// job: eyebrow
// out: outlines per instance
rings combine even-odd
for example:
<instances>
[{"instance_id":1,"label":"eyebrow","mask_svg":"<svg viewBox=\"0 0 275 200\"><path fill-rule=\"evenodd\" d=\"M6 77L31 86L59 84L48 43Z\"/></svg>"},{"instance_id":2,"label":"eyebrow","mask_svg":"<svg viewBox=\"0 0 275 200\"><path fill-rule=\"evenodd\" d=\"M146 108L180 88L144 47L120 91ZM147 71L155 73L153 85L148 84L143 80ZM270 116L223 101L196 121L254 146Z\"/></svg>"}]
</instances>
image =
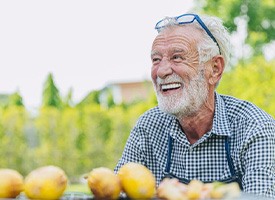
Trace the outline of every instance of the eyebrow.
<instances>
[{"instance_id":1,"label":"eyebrow","mask_svg":"<svg viewBox=\"0 0 275 200\"><path fill-rule=\"evenodd\" d=\"M184 49L180 49L176 48L172 50L172 53L184 53L185 52Z\"/></svg>"},{"instance_id":2,"label":"eyebrow","mask_svg":"<svg viewBox=\"0 0 275 200\"><path fill-rule=\"evenodd\" d=\"M183 49L175 48L173 50L172 48L172 51L169 52L176 53L185 53L187 52ZM162 54L158 51L152 51L151 54L151 59L153 56L160 55Z\"/></svg>"},{"instance_id":3,"label":"eyebrow","mask_svg":"<svg viewBox=\"0 0 275 200\"><path fill-rule=\"evenodd\" d=\"M152 51L151 53L151 57L155 56L156 55L160 55L160 52L156 51Z\"/></svg>"}]
</instances>

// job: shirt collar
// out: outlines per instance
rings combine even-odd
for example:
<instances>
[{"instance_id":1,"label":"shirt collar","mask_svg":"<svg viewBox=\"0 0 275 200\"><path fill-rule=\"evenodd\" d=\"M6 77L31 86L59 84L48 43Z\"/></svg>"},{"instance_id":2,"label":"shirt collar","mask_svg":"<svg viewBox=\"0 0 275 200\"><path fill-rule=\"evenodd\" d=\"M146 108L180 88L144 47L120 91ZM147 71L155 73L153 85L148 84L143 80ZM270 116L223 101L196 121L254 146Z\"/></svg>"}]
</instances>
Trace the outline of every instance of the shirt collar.
<instances>
[{"instance_id":1,"label":"shirt collar","mask_svg":"<svg viewBox=\"0 0 275 200\"><path fill-rule=\"evenodd\" d=\"M230 136L231 134L230 127L230 123L227 117L226 112L225 102L219 94L215 92L215 109L214 114L213 125L211 131L207 133L206 134L203 138L200 138L203 140L208 137L212 134L214 134L224 136ZM181 132L183 133L181 129L178 121L176 117L172 115L170 115L170 116L172 120L171 125L170 134L174 139L177 138L183 142L187 143L186 142L186 140L187 140L184 134L179 134L177 133Z\"/></svg>"},{"instance_id":2,"label":"shirt collar","mask_svg":"<svg viewBox=\"0 0 275 200\"><path fill-rule=\"evenodd\" d=\"M226 112L225 102L219 94L215 92L215 109L213 122L213 126L211 132L212 133L217 135L221 135L230 136L231 134L230 127L230 123L227 117Z\"/></svg>"}]
</instances>

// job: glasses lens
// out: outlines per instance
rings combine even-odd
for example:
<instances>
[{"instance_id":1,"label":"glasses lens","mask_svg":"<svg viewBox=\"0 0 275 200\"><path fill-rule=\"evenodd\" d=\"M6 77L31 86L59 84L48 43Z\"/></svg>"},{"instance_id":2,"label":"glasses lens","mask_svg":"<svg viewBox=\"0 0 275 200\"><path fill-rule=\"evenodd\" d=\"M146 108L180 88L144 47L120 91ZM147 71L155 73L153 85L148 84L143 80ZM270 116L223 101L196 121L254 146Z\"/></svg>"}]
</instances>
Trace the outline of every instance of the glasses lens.
<instances>
[{"instance_id":1,"label":"glasses lens","mask_svg":"<svg viewBox=\"0 0 275 200\"><path fill-rule=\"evenodd\" d=\"M190 15L181 15L183 16L179 16L177 19L177 22L180 24L188 23L192 23L194 21L195 17L196 16Z\"/></svg>"},{"instance_id":2,"label":"glasses lens","mask_svg":"<svg viewBox=\"0 0 275 200\"><path fill-rule=\"evenodd\" d=\"M155 29L159 29L165 26L169 23L169 20L166 18L164 18L164 19L160 21L156 24Z\"/></svg>"},{"instance_id":3,"label":"glasses lens","mask_svg":"<svg viewBox=\"0 0 275 200\"><path fill-rule=\"evenodd\" d=\"M165 24L163 20L160 21L156 24L155 29L158 29L164 26Z\"/></svg>"}]
</instances>

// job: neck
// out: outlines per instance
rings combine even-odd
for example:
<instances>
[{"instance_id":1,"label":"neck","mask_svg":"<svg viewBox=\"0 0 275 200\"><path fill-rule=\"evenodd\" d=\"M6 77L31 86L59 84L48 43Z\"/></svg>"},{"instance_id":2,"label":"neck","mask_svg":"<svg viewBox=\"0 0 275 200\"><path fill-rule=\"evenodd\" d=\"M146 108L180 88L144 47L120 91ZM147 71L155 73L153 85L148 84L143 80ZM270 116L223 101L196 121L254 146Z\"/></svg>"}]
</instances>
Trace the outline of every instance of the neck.
<instances>
[{"instance_id":1,"label":"neck","mask_svg":"<svg viewBox=\"0 0 275 200\"><path fill-rule=\"evenodd\" d=\"M205 134L212 129L213 124L214 112L215 105L214 104L214 96L213 99L212 99L202 106L199 111L194 114L194 115L186 117L179 118L179 122L190 144L194 144L197 141Z\"/></svg>"}]
</instances>

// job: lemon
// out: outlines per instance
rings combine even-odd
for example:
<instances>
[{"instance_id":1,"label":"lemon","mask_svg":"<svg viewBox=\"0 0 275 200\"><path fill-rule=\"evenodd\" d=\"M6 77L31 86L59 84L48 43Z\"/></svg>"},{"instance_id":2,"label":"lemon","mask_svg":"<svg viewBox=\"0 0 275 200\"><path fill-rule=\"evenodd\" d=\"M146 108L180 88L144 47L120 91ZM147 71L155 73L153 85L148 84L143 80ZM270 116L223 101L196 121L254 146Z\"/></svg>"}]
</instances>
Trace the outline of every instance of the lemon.
<instances>
[{"instance_id":1,"label":"lemon","mask_svg":"<svg viewBox=\"0 0 275 200\"><path fill-rule=\"evenodd\" d=\"M140 198L149 199L154 197L156 189L156 183L155 178L151 171L143 165L142 164L130 162L126 164L121 167L118 173L118 175L120 179L123 191L125 192L127 196L131 198L135 198L139 199Z\"/></svg>"},{"instance_id":2,"label":"lemon","mask_svg":"<svg viewBox=\"0 0 275 200\"><path fill-rule=\"evenodd\" d=\"M100 167L92 170L88 175L88 185L92 192L95 198L113 199L117 199L120 195L121 189L120 181L118 177L111 169L104 167Z\"/></svg>"},{"instance_id":3,"label":"lemon","mask_svg":"<svg viewBox=\"0 0 275 200\"><path fill-rule=\"evenodd\" d=\"M11 169L0 169L0 198L14 198L19 195L22 190L23 192L24 186L24 182L23 177L20 173L15 170Z\"/></svg>"},{"instance_id":4,"label":"lemon","mask_svg":"<svg viewBox=\"0 0 275 200\"><path fill-rule=\"evenodd\" d=\"M67 177L64 171L60 168L56 166L45 166L36 169L29 173L25 179L25 193L28 198L35 199L57 199L61 197L67 185Z\"/></svg>"}]
</instances>

